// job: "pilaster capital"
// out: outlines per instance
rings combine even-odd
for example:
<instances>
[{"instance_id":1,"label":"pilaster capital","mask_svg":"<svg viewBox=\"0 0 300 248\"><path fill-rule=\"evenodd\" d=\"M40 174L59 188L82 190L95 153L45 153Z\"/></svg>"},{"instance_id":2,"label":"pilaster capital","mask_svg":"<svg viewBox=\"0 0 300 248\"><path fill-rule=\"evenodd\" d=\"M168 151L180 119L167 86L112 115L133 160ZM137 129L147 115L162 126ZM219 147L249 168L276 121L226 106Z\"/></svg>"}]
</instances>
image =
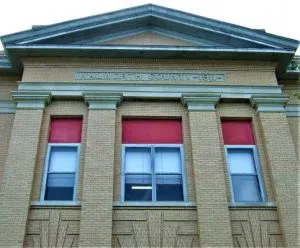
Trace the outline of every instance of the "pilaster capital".
<instances>
[{"instance_id":1,"label":"pilaster capital","mask_svg":"<svg viewBox=\"0 0 300 248\"><path fill-rule=\"evenodd\" d=\"M261 112L285 112L285 105L286 105L288 101L288 97L283 96L279 95L253 95L251 98L251 103L258 113Z\"/></svg>"},{"instance_id":2,"label":"pilaster capital","mask_svg":"<svg viewBox=\"0 0 300 248\"><path fill-rule=\"evenodd\" d=\"M82 94L85 102L89 105L89 109L96 109L111 110L115 110L122 100L123 96L123 94L122 93L102 92L87 92Z\"/></svg>"},{"instance_id":3,"label":"pilaster capital","mask_svg":"<svg viewBox=\"0 0 300 248\"><path fill-rule=\"evenodd\" d=\"M197 93L193 94L182 94L181 101L184 106L186 106L189 111L215 111L215 107L217 103L218 103L220 99L220 95L216 94L202 93Z\"/></svg>"},{"instance_id":4,"label":"pilaster capital","mask_svg":"<svg viewBox=\"0 0 300 248\"><path fill-rule=\"evenodd\" d=\"M50 104L51 98L51 92L37 91L13 91L12 93L12 97L14 101L16 104L16 108L19 109L44 109L46 105Z\"/></svg>"}]
</instances>

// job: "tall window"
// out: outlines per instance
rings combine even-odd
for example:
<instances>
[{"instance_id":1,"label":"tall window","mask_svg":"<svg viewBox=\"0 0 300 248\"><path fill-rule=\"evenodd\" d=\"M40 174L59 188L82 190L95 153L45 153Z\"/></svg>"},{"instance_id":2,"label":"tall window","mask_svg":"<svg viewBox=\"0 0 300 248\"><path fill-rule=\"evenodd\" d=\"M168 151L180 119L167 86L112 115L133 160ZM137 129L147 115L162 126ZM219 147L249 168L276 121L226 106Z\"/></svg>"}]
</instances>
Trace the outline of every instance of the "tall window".
<instances>
[{"instance_id":1,"label":"tall window","mask_svg":"<svg viewBox=\"0 0 300 248\"><path fill-rule=\"evenodd\" d=\"M122 126L123 160L122 163L122 201L182 201L186 200L186 186L184 173L183 158L182 132L181 127L181 120L161 119L123 119Z\"/></svg>"},{"instance_id":2,"label":"tall window","mask_svg":"<svg viewBox=\"0 0 300 248\"><path fill-rule=\"evenodd\" d=\"M252 130L251 121L243 120L222 120L222 128L224 141L231 187L232 199L235 202L260 202L265 201L265 195L263 189L263 181L261 175L258 155Z\"/></svg>"},{"instance_id":3,"label":"tall window","mask_svg":"<svg viewBox=\"0 0 300 248\"><path fill-rule=\"evenodd\" d=\"M45 169L41 197L42 200L62 200L66 201L75 200L76 192L76 187L78 168L81 138L82 120L81 118L53 118L51 122L46 159L45 164Z\"/></svg>"}]
</instances>

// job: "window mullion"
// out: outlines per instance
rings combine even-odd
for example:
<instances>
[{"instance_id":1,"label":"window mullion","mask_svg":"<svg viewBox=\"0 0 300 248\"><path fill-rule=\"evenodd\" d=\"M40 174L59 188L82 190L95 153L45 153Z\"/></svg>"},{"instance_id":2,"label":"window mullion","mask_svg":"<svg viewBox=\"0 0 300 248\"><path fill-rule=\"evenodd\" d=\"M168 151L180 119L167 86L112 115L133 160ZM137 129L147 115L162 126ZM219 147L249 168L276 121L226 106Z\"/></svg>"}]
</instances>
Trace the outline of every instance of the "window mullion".
<instances>
[{"instance_id":1,"label":"window mullion","mask_svg":"<svg viewBox=\"0 0 300 248\"><path fill-rule=\"evenodd\" d=\"M151 161L152 177L152 201L156 201L156 181L155 166L154 162L155 160L155 147L153 146L151 146Z\"/></svg>"}]
</instances>

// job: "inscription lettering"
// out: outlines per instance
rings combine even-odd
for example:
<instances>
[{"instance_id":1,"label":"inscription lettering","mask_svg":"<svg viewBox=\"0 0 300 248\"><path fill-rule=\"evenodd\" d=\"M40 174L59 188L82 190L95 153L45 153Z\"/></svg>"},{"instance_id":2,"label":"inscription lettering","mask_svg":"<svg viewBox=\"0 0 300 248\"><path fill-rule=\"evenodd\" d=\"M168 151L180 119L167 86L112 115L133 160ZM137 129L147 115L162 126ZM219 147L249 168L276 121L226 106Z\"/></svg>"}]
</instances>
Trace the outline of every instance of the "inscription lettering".
<instances>
[{"instance_id":1,"label":"inscription lettering","mask_svg":"<svg viewBox=\"0 0 300 248\"><path fill-rule=\"evenodd\" d=\"M136 81L187 81L210 82L224 82L225 78L224 73L212 73L208 72L206 73L159 73L137 72L75 72L75 80L113 80Z\"/></svg>"}]
</instances>

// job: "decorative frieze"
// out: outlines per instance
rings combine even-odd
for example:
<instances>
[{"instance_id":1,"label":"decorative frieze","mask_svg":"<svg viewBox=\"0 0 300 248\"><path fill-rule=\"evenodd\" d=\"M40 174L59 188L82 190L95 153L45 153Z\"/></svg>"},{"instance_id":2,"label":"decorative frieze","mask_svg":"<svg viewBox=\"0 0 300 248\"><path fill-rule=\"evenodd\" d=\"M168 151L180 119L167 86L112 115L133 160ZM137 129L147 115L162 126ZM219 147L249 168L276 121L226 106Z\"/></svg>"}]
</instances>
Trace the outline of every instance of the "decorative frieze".
<instances>
[{"instance_id":1,"label":"decorative frieze","mask_svg":"<svg viewBox=\"0 0 300 248\"><path fill-rule=\"evenodd\" d=\"M197 226L197 214L195 209L179 209L175 208L163 209L159 208L153 209L137 209L128 207L130 208L118 208L113 211L113 220L112 237L113 235L112 247L118 248L119 247L196 247L200 247Z\"/></svg>"},{"instance_id":2,"label":"decorative frieze","mask_svg":"<svg viewBox=\"0 0 300 248\"><path fill-rule=\"evenodd\" d=\"M283 240L281 230L279 225L279 221L276 209L272 208L250 208L230 208L230 216L232 228L232 233L233 237L234 247L283 247Z\"/></svg>"},{"instance_id":3,"label":"decorative frieze","mask_svg":"<svg viewBox=\"0 0 300 248\"><path fill-rule=\"evenodd\" d=\"M157 72L115 72L107 71L105 72L75 72L74 77L75 80L107 80L130 81L184 81L207 82L225 82L225 73L215 73L211 72L199 73L183 73L163 72L165 73Z\"/></svg>"}]
</instances>

